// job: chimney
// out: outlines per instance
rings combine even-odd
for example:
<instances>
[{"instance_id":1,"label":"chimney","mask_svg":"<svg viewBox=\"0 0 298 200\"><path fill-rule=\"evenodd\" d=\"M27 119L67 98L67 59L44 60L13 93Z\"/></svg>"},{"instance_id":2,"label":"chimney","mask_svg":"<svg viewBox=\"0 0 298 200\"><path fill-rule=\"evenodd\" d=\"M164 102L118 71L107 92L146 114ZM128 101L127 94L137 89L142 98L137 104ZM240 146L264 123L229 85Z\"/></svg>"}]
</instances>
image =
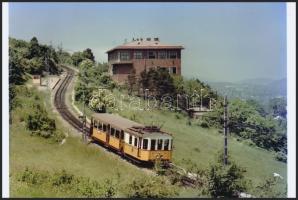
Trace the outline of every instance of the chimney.
<instances>
[{"instance_id":1,"label":"chimney","mask_svg":"<svg viewBox=\"0 0 298 200\"><path fill-rule=\"evenodd\" d=\"M143 38L140 38L140 41L143 41Z\"/></svg>"},{"instance_id":2,"label":"chimney","mask_svg":"<svg viewBox=\"0 0 298 200\"><path fill-rule=\"evenodd\" d=\"M154 37L154 41L159 41L159 38L157 36L155 39Z\"/></svg>"},{"instance_id":3,"label":"chimney","mask_svg":"<svg viewBox=\"0 0 298 200\"><path fill-rule=\"evenodd\" d=\"M147 41L151 41L151 38L147 38Z\"/></svg>"}]
</instances>

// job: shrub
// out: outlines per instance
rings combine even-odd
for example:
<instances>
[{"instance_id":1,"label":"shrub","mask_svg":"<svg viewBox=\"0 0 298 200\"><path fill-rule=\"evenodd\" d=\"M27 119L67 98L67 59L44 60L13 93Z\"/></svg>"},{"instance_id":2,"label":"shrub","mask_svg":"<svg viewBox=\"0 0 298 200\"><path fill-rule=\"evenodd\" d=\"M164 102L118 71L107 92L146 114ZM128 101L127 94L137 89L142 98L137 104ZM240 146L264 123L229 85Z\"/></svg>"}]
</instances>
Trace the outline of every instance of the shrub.
<instances>
[{"instance_id":1,"label":"shrub","mask_svg":"<svg viewBox=\"0 0 298 200\"><path fill-rule=\"evenodd\" d=\"M57 172L53 175L52 182L53 186L59 186L63 184L71 184L74 179L74 175L71 174L66 172L67 171L63 170L59 172Z\"/></svg>"},{"instance_id":2,"label":"shrub","mask_svg":"<svg viewBox=\"0 0 298 200\"><path fill-rule=\"evenodd\" d=\"M268 177L261 183L255 187L253 192L255 195L256 196L262 198L266 197L266 198L270 197L269 198L283 197L287 196L286 192L285 193L281 192L277 192L279 191L275 189L275 188L277 184L280 180L278 177ZM284 190L287 191L286 189Z\"/></svg>"},{"instance_id":3,"label":"shrub","mask_svg":"<svg viewBox=\"0 0 298 200\"><path fill-rule=\"evenodd\" d=\"M175 187L170 185L166 182L164 178L156 177L150 177L146 178L138 178L132 181L128 186L127 196L131 198L162 198L171 197L178 194Z\"/></svg>"},{"instance_id":4,"label":"shrub","mask_svg":"<svg viewBox=\"0 0 298 200\"><path fill-rule=\"evenodd\" d=\"M277 154L276 152L275 158L276 160L286 163L287 161L287 155L285 153L279 152Z\"/></svg>"},{"instance_id":5,"label":"shrub","mask_svg":"<svg viewBox=\"0 0 298 200\"><path fill-rule=\"evenodd\" d=\"M207 122L203 121L204 122L201 122L200 126L204 128L209 128L209 124Z\"/></svg>"},{"instance_id":6,"label":"shrub","mask_svg":"<svg viewBox=\"0 0 298 200\"><path fill-rule=\"evenodd\" d=\"M18 181L27 183L28 184L40 187L45 187L49 189L64 194L67 190L67 193L72 195L72 197L104 197L108 198L116 195L116 189L115 185L112 181L108 179L102 184L96 181L93 181L89 178L83 177L76 177L75 175L68 172L66 170L56 171L52 174L47 171L32 170L27 167L24 171L17 175Z\"/></svg>"},{"instance_id":7,"label":"shrub","mask_svg":"<svg viewBox=\"0 0 298 200\"><path fill-rule=\"evenodd\" d=\"M227 165L223 165L223 154L220 154L216 163L211 165L208 174L208 190L212 197L237 197L239 193L239 192L243 192L247 189L248 183L244 178L244 175L245 169L237 165L232 161L231 161L229 157L229 161Z\"/></svg>"},{"instance_id":8,"label":"shrub","mask_svg":"<svg viewBox=\"0 0 298 200\"><path fill-rule=\"evenodd\" d=\"M18 179L20 181L28 183L28 184L37 185L44 183L46 180L47 179L49 178L48 173L42 173L35 171L32 170L27 167L26 167L25 171L21 173Z\"/></svg>"}]
</instances>

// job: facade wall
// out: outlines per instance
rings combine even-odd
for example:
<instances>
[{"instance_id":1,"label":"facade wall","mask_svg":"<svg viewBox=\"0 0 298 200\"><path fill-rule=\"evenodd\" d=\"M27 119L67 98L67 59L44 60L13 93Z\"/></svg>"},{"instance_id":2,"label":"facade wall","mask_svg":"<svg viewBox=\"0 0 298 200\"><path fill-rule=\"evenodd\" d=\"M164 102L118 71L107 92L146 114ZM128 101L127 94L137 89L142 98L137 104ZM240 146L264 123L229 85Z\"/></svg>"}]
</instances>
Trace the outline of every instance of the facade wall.
<instances>
[{"instance_id":1,"label":"facade wall","mask_svg":"<svg viewBox=\"0 0 298 200\"><path fill-rule=\"evenodd\" d=\"M136 71L136 76L139 76L141 72L147 69L160 67L163 68L171 68L176 67L176 74L181 75L181 49L175 49L167 50L169 49L148 50L131 49L129 50L116 50L108 53L108 57L110 72L113 80L119 83L124 83L127 79L128 75L133 67ZM127 52L128 56L128 60L121 60L120 52ZM162 59L158 57L160 52L166 52L167 57ZM136 52L140 52L142 58L137 60L134 56ZM155 59L149 58L149 52L153 52L157 55ZM169 52L176 53L176 58L168 58Z\"/></svg>"}]
</instances>

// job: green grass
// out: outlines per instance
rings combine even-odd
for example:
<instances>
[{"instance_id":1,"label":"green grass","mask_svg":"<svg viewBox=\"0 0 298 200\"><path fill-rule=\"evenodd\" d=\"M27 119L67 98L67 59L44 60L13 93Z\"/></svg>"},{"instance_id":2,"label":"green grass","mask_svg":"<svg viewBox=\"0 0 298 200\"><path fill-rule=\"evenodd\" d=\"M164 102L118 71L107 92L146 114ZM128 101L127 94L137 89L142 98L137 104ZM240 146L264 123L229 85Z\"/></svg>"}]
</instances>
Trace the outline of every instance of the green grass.
<instances>
[{"instance_id":1,"label":"green grass","mask_svg":"<svg viewBox=\"0 0 298 200\"><path fill-rule=\"evenodd\" d=\"M153 123L158 124L163 124L162 129L173 134L174 139L173 162L181 166L186 167L185 163L182 159L190 159L202 169L206 169L210 163L214 161L217 152L223 150L223 135L219 133L217 129L205 129L197 125L195 120L191 120L191 125L189 125L189 119L185 115L167 111L153 109L149 111L140 111L127 107L122 110L110 110L110 111L144 124L149 124ZM251 146L244 142L239 142L233 137L228 137L228 152L236 163L243 167L247 170L246 177L252 181L252 185L255 186L259 184L269 177L273 177L274 172L281 174L284 177L275 188L277 191L284 192L287 182L287 165L274 159L274 153L257 147ZM116 97L116 99L120 99L121 92L115 89L113 93ZM89 117L92 111L87 108L86 112ZM82 105L78 103L76 103L81 110ZM128 103L128 99L124 99L124 103ZM144 105L144 101L140 99L141 104Z\"/></svg>"},{"instance_id":2,"label":"green grass","mask_svg":"<svg viewBox=\"0 0 298 200\"><path fill-rule=\"evenodd\" d=\"M149 174L129 163L123 160L118 156L94 144L88 145L81 143L81 137L70 134L70 130L63 126L57 119L57 114L50 111L50 100L48 92L37 92L42 97L45 97L41 99L46 105L51 116L55 118L57 123L57 128L70 136L66 138L66 142L62 145L51 140L36 136L31 136L29 131L25 127L25 122L20 122L20 120L26 112L30 112L25 105L28 104L33 100L28 97L21 96L23 107L12 112L13 123L10 127L10 190L10 196L15 197L60 197L61 194L55 194L50 188L30 187L23 183L17 181L16 175L27 167L40 170L46 170L52 172L63 169L78 176L89 177L90 179L102 182L106 179L115 178L119 177L119 184L122 188L136 177L148 176ZM118 195L122 196L122 191L120 191Z\"/></svg>"},{"instance_id":3,"label":"green grass","mask_svg":"<svg viewBox=\"0 0 298 200\"><path fill-rule=\"evenodd\" d=\"M78 176L86 177L101 182L108 178L116 179L118 173L120 175L119 182L120 188L123 188L136 177L144 177L150 174L145 170L139 168L123 160L118 156L96 145L86 145L82 143L79 135L71 134L71 130L64 126L62 122L58 120L58 114L51 111L50 100L50 94L46 91L36 92L42 96L41 100L48 109L50 116L56 119L58 129L69 135L66 139L65 143L61 145L50 140L36 136L30 136L30 132L26 130L24 122L21 122L25 112L31 112L26 108L26 104L32 103L32 99L24 96L21 97L23 107L12 112L13 123L10 127L10 188L12 197L67 197L67 194L60 193L56 193L50 188L40 186L30 187L27 184L17 181L16 175L27 167L40 170L47 170L51 172L63 169ZM223 148L223 138L216 129L204 129L198 126L192 120L192 125L188 125L188 118L183 115L167 111L154 110L150 111L137 111L127 108L124 110L115 111L125 117L130 118L142 123L149 124L153 122L163 124L162 129L172 133L174 138L174 163L185 167L184 159L190 159L203 169L207 168L210 162L212 162L216 153ZM272 152L250 146L243 142L239 142L230 136L229 141L229 152L235 161L247 170L246 177L252 180L254 186L262 181L266 178L272 176L273 171L281 174L285 179L277 185L276 190L284 191L286 184L286 164L276 161ZM195 197L199 194L195 189L189 188L181 188L179 197ZM124 189L119 189L117 196L124 196ZM89 117L92 111L87 108L86 110ZM121 95L119 91L115 90L114 95ZM80 109L83 107L76 102Z\"/></svg>"}]
</instances>

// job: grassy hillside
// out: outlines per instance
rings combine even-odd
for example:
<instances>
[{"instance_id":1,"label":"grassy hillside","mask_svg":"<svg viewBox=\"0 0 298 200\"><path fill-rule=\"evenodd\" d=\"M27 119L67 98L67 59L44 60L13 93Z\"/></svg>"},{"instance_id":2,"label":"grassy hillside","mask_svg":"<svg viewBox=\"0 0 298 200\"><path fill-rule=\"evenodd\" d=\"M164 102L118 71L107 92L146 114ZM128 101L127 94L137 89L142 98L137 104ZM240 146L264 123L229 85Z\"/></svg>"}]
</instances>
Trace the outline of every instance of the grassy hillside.
<instances>
[{"instance_id":1,"label":"grassy hillside","mask_svg":"<svg viewBox=\"0 0 298 200\"><path fill-rule=\"evenodd\" d=\"M182 166L186 167L185 159L190 159L200 167L205 170L208 167L209 163L213 161L217 152L223 149L223 135L219 133L217 129L205 129L198 126L194 120L190 120L183 114L162 110L154 110L146 111L130 108L128 98L121 98L122 93L118 90L114 90L115 99L118 101L123 99L123 109L110 109L110 111L144 124L149 124L154 123L159 124L163 124L162 129L173 134L174 140L173 162ZM247 170L246 177L252 181L252 185L255 186L263 181L267 178L272 177L274 172L281 174L285 178L279 181L279 183L275 189L281 192L285 192L286 190L287 164L274 160L274 153L266 150L251 146L244 142L240 142L232 137L228 137L228 152L236 162ZM137 99L140 103L139 108L143 108L144 103L142 99ZM93 112L87 109L87 114L89 115ZM83 108L80 104L79 107ZM139 105L137 103L133 105Z\"/></svg>"},{"instance_id":2,"label":"grassy hillside","mask_svg":"<svg viewBox=\"0 0 298 200\"><path fill-rule=\"evenodd\" d=\"M12 124L10 128L10 188L12 197L72 197L77 195L69 192L57 191L52 187L45 185L31 187L28 183L19 181L18 177L22 174L27 167L32 170L54 173L64 168L68 173L74 174L79 177L85 177L98 182L103 185L107 179L117 183L117 196L125 197L126 186L136 178L148 177L153 175L147 170L141 169L123 160L118 156L94 144L86 145L81 142L81 137L76 134L72 134L72 130L62 124L58 119L58 114L52 112L50 102L50 94L46 91L34 91L39 97L39 101L43 102L48 111L50 116L56 119L57 125L57 129L61 130L68 135L66 142L62 145L53 140L47 139L37 136L31 136L29 131L25 129L24 117L24 113L29 112L26 106L28 102L33 101L34 96L28 96L25 94L18 94L21 100L22 107L17 109L12 112ZM142 123L149 124L153 122L163 124L163 129L172 133L174 137L174 162L182 166L186 166L183 159L190 159L204 169L211 163L217 151L222 149L223 143L223 139L216 129L204 129L197 126L195 121L189 121L183 114L179 114L167 111L154 110L145 112L126 108L126 109L115 111L121 115ZM246 176L251 179L254 185L259 183L276 172L285 177L279 184L275 190L284 191L286 184L286 164L276 161L272 153L237 141L229 137L229 152L232 156L239 164L247 169ZM179 188L179 196L190 197L194 197L199 194L195 189L185 188ZM114 95L120 95L121 93L115 89ZM93 112L87 109L89 115Z\"/></svg>"},{"instance_id":3,"label":"grassy hillside","mask_svg":"<svg viewBox=\"0 0 298 200\"><path fill-rule=\"evenodd\" d=\"M59 123L56 113L51 112L50 97L48 92L43 91L34 91L41 98L40 101L45 103L51 116L55 118L57 123L57 128L67 134L66 142L62 145L51 140L36 136L31 136L30 132L25 127L25 122L22 120L24 113L29 112L24 102L32 101L31 97L26 96L26 94L20 94L19 98L22 99L22 108L12 111L12 125L10 125L10 182L11 197L70 197L74 194L60 193L55 193L52 188L44 187L30 187L25 183L20 182L17 178L20 173L24 171L26 167L35 170L45 170L53 173L58 170L64 169L68 172L77 176L88 177L92 180L102 183L107 179L117 180L120 192L123 188L136 177L144 177L152 174L144 169L140 169L133 165L121 159L116 155L94 144L86 145L80 141L81 137L77 135L71 134L71 130ZM122 196L121 191L118 195Z\"/></svg>"}]
</instances>

